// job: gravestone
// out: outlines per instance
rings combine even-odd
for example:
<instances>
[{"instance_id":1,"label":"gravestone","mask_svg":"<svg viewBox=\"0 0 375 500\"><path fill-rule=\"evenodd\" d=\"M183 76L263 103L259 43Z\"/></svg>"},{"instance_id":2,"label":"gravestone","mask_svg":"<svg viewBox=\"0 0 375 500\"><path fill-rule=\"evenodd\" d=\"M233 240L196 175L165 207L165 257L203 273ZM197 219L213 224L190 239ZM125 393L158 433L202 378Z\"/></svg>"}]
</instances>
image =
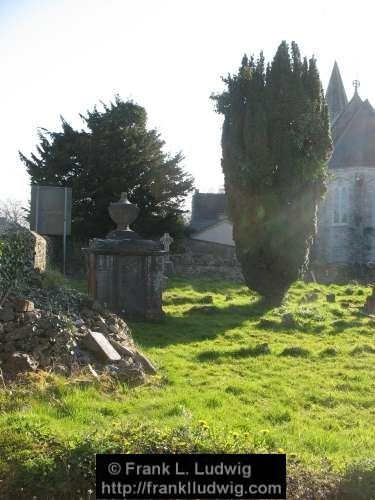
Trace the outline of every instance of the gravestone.
<instances>
[{"instance_id":1,"label":"gravestone","mask_svg":"<svg viewBox=\"0 0 375 500\"><path fill-rule=\"evenodd\" d=\"M164 233L160 240L163 245L165 251L169 253L165 255L165 261L168 262L170 261L169 255L170 247L174 240L170 235L169 233Z\"/></svg>"},{"instance_id":2,"label":"gravestone","mask_svg":"<svg viewBox=\"0 0 375 500\"><path fill-rule=\"evenodd\" d=\"M373 287L371 295L367 297L366 302L364 306L364 312L367 314L374 314L375 312L375 287Z\"/></svg>"},{"instance_id":3,"label":"gravestone","mask_svg":"<svg viewBox=\"0 0 375 500\"><path fill-rule=\"evenodd\" d=\"M160 240L163 246L166 253L164 260L164 270L165 274L170 275L174 273L174 268L173 263L170 259L170 246L173 242L174 240L170 235L169 233L164 233Z\"/></svg>"},{"instance_id":4,"label":"gravestone","mask_svg":"<svg viewBox=\"0 0 375 500\"><path fill-rule=\"evenodd\" d=\"M160 242L142 239L128 227L138 216L139 208L128 201L126 193L122 193L120 201L109 205L109 212L111 217L117 225L116 229L110 232L105 239L94 239L90 241L88 248L83 249L87 258L89 274L89 294L97 300L119 315L128 318L139 318L149 320L159 320L163 317L162 304L163 262L166 252L162 248Z\"/></svg>"}]
</instances>

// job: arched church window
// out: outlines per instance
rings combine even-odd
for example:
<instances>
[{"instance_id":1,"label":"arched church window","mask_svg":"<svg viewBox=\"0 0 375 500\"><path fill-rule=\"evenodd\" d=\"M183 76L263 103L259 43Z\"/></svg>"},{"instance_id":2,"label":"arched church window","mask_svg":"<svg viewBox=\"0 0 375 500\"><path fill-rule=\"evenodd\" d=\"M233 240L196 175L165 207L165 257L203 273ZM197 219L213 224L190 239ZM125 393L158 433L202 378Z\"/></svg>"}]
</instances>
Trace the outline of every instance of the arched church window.
<instances>
[{"instance_id":1,"label":"arched church window","mask_svg":"<svg viewBox=\"0 0 375 500\"><path fill-rule=\"evenodd\" d=\"M349 206L348 199L348 191L347 187L343 187L342 189L341 187L341 223L345 223L344 224L348 223L348 204Z\"/></svg>"},{"instance_id":2,"label":"arched church window","mask_svg":"<svg viewBox=\"0 0 375 500\"><path fill-rule=\"evenodd\" d=\"M334 224L338 224L340 219L340 215L339 211L340 205L340 192L339 188L336 188L334 191L333 210L333 220Z\"/></svg>"},{"instance_id":3,"label":"arched church window","mask_svg":"<svg viewBox=\"0 0 375 500\"><path fill-rule=\"evenodd\" d=\"M348 224L349 197L348 188L345 186L342 187L338 187L334 190L333 211L333 224Z\"/></svg>"}]
</instances>

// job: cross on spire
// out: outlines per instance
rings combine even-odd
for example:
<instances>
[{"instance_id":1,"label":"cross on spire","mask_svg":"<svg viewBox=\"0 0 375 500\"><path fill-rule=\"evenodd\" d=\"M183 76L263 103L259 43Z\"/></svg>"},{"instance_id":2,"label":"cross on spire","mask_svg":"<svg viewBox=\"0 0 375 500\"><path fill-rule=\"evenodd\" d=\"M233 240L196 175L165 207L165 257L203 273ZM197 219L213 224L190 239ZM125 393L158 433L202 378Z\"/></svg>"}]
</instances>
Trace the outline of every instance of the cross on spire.
<instances>
[{"instance_id":1,"label":"cross on spire","mask_svg":"<svg viewBox=\"0 0 375 500\"><path fill-rule=\"evenodd\" d=\"M353 85L355 89L355 93L357 93L358 89L358 88L360 85L360 81L356 79L354 80L353 81Z\"/></svg>"}]
</instances>

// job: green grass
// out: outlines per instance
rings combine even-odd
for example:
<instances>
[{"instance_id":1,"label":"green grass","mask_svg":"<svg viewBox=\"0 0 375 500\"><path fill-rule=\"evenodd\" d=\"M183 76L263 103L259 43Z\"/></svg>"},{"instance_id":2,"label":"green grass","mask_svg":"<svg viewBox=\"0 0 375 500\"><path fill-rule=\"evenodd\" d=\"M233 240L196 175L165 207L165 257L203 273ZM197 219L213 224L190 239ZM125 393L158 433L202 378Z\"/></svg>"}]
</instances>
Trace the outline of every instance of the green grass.
<instances>
[{"instance_id":1,"label":"green grass","mask_svg":"<svg viewBox=\"0 0 375 500\"><path fill-rule=\"evenodd\" d=\"M211 427L257 435L263 430L268 430L276 446L298 454L306 463L317 465L327 458L337 470L353 460L367 458L375 446L374 420L375 416L375 342L374 321L359 313L366 296L355 294L360 288L354 287L354 295L347 296L345 287L296 284L290 291L283 307L268 311L255 294L248 292L246 288L227 283L175 281L165 296L167 319L163 325L133 324L135 339L161 369L162 385L140 389L126 404L130 413L135 412L152 422L175 426L202 419ZM283 327L283 315L293 313L296 324L292 329ZM196 305L207 294L213 297L213 306L207 304L200 313ZM318 291L318 300L304 303L303 298L313 289ZM328 304L324 296L329 292L336 293L336 304ZM270 353L258 352L257 346L267 343ZM260 319L268 319L271 324L264 327Z\"/></svg>"},{"instance_id":2,"label":"green grass","mask_svg":"<svg viewBox=\"0 0 375 500\"><path fill-rule=\"evenodd\" d=\"M158 368L158 374L144 386L131 389L121 385L88 385L59 378L35 378L22 386L0 392L0 444L7 452L0 456L0 476L2 470L18 484L15 469L37 474L46 466L49 476L54 469L53 446L44 442L52 439L61 455L61 449L71 457L75 450L114 449L140 452L155 449L156 438L153 433L165 433L168 450L181 451L204 450L213 451L285 451L309 468L344 473L356 464L375 458L375 320L362 314L361 309L371 289L358 286L325 286L298 282L290 290L281 308L270 309L244 286L222 281L173 279L164 295L165 320L158 324L135 322L130 324L136 341ZM336 293L336 303L328 303L325 298L328 293ZM115 429L122 429L119 435L127 442L119 447ZM37 449L43 466L32 458ZM312 291L317 294L316 300L305 300ZM99 429L99 434L91 435L93 428ZM87 449L87 435L91 444Z\"/></svg>"}]
</instances>

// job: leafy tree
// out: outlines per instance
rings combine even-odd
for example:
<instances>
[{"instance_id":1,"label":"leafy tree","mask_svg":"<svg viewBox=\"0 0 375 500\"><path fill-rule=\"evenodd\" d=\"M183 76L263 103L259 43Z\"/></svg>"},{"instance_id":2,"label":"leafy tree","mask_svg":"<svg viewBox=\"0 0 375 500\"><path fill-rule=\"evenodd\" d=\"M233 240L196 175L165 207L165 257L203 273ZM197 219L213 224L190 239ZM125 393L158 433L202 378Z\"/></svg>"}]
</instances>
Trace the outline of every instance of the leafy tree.
<instances>
[{"instance_id":1,"label":"leafy tree","mask_svg":"<svg viewBox=\"0 0 375 500\"><path fill-rule=\"evenodd\" d=\"M4 217L7 221L12 222L21 226L28 227L27 218L27 209L23 205L22 201L8 198L10 199L2 200L0 202L0 217Z\"/></svg>"},{"instance_id":2,"label":"leafy tree","mask_svg":"<svg viewBox=\"0 0 375 500\"><path fill-rule=\"evenodd\" d=\"M80 238L104 236L114 226L108 214L108 206L110 202L117 201L123 191L127 192L131 201L140 207L140 214L133 228L142 235L148 236L159 235L165 232L177 233L184 228L182 202L193 186L193 180L183 169L181 165L183 158L180 152L173 156L164 152L164 142L156 130L147 130L146 125L147 116L144 108L130 101L124 102L116 95L115 101L109 105L102 103L103 111L96 107L85 115L80 115L86 128L77 131L62 118L62 132L52 132L40 128L37 154L31 154L30 159L20 153L21 159L25 165L30 176L32 184L61 186L71 186L73 190L72 225L72 235Z\"/></svg>"},{"instance_id":3,"label":"leafy tree","mask_svg":"<svg viewBox=\"0 0 375 500\"><path fill-rule=\"evenodd\" d=\"M284 40L280 45L272 62L265 67L263 53L257 58L244 56L237 74L222 78L226 85L225 92L211 97L216 101L217 111L224 115L222 138L222 164L231 215L234 227L233 232L237 253L247 285L256 290L272 302L280 302L290 284L297 278L308 262L309 251L315 230L317 203L325 192L326 162L331 148L328 115L315 58L301 60L297 44L293 41L290 48Z\"/></svg>"}]
</instances>

